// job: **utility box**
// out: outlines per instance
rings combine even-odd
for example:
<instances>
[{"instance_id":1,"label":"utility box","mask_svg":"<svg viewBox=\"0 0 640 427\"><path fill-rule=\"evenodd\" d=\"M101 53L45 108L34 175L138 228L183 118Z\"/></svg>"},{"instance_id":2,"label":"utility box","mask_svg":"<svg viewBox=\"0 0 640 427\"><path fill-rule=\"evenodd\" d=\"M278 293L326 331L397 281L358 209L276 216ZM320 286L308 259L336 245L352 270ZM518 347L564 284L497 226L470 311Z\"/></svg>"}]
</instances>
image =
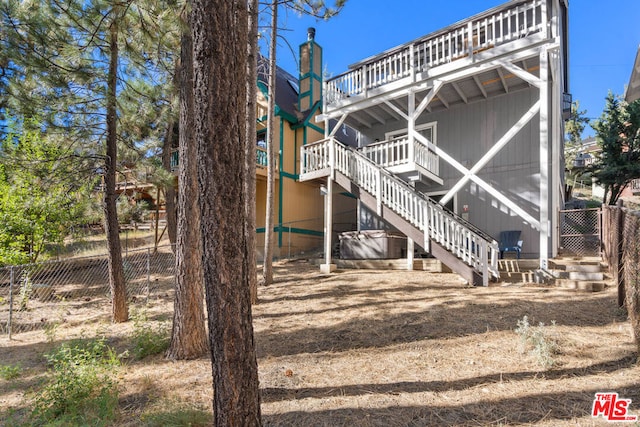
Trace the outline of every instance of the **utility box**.
<instances>
[{"instance_id":1,"label":"utility box","mask_svg":"<svg viewBox=\"0 0 640 427\"><path fill-rule=\"evenodd\" d=\"M406 252L407 238L400 233L384 230L367 230L365 231L353 231L341 233L339 237L340 243L340 259L396 259L406 257Z\"/></svg>"}]
</instances>

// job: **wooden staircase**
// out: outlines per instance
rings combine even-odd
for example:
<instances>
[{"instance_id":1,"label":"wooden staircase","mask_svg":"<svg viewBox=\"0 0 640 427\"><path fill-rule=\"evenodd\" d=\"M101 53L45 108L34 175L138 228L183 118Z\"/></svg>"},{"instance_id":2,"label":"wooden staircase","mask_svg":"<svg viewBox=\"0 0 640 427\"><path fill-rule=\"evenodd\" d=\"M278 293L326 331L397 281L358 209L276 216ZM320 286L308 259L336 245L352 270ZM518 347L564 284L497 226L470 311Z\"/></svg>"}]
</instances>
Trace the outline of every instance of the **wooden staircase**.
<instances>
[{"instance_id":1,"label":"wooden staircase","mask_svg":"<svg viewBox=\"0 0 640 427\"><path fill-rule=\"evenodd\" d=\"M305 181L325 177L335 180L339 185L358 198L367 207L408 237L421 244L424 249L440 260L452 270L460 275L470 284L487 286L491 277L498 279L498 243L491 237L421 193L416 191L406 183L363 154L340 143L332 137L318 142L301 147L301 169L300 180Z\"/></svg>"}]
</instances>

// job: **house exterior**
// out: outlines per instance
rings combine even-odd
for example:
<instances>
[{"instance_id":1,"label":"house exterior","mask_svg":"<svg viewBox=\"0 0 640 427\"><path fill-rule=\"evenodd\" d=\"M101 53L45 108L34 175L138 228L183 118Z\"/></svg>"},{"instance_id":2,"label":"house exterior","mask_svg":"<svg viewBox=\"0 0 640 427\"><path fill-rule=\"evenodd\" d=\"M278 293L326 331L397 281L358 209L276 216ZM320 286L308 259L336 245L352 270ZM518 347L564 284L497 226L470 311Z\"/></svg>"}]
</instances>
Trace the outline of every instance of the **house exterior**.
<instances>
[{"instance_id":1,"label":"house exterior","mask_svg":"<svg viewBox=\"0 0 640 427\"><path fill-rule=\"evenodd\" d=\"M322 182L331 194L347 191L358 198L359 227L367 227L373 215L409 237L410 246L414 243L438 258L470 282L487 284L490 277L498 277L497 263L500 231L521 230L522 257L539 258L540 269L546 269L549 258L558 254L558 211L563 205L563 149L564 119L570 107L568 68L568 6L566 0L513 0L502 5L405 44L353 64L348 71L325 82L322 112L317 119L324 123L324 139L300 148L300 181ZM342 144L338 127L345 123L361 133L358 150L349 149ZM331 238L325 240L325 271L332 271ZM325 203L326 218L331 218L334 208L330 197ZM331 232L331 221L326 220L325 228Z\"/></svg>"},{"instance_id":2,"label":"house exterior","mask_svg":"<svg viewBox=\"0 0 640 427\"><path fill-rule=\"evenodd\" d=\"M277 66L276 73L275 118L274 141L277 155L275 186L275 239L274 256L278 258L322 248L324 232L324 197L317 185L299 180L300 168L300 147L325 138L324 121L317 121L322 105L322 48L315 40L315 31L300 46L300 71L297 77ZM268 59L260 58L258 67L257 124L256 147L256 248L258 260L263 258L267 191L267 151ZM333 233L355 229L356 200L350 193L335 194L335 209L332 216L332 223L336 224ZM345 141L352 144L357 137L354 130L342 125L339 129ZM177 173L179 160L177 151L172 154L172 170Z\"/></svg>"},{"instance_id":3,"label":"house exterior","mask_svg":"<svg viewBox=\"0 0 640 427\"><path fill-rule=\"evenodd\" d=\"M299 157L301 147L324 138L324 122L316 121L322 106L322 49L315 39L315 32L310 32L308 40L300 45L300 70L298 78L278 67L276 71L276 86L274 142L278 154L277 163L275 202L275 224L276 242L274 250L275 257L283 257L322 247L324 232L323 195L315 183L299 181L300 166ZM264 249L264 231L267 187L266 148L268 88L268 67L265 60L259 65L258 80L256 203L257 251L260 259ZM356 201L350 194L336 194L336 207L331 218L337 226L335 232L351 230L356 226L355 221ZM355 130L342 126L341 133L349 144L355 139Z\"/></svg>"},{"instance_id":4,"label":"house exterior","mask_svg":"<svg viewBox=\"0 0 640 427\"><path fill-rule=\"evenodd\" d=\"M640 46L637 52L629 82L626 89L625 94L625 100L628 102L632 102L640 98Z\"/></svg>"}]
</instances>

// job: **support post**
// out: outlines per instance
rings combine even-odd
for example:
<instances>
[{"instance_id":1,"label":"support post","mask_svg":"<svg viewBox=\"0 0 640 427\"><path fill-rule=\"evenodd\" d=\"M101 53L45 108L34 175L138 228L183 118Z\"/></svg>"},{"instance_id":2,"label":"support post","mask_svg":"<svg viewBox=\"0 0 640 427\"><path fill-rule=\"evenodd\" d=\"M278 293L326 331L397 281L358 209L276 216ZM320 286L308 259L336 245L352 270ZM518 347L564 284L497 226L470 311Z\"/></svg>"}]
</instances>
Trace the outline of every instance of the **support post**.
<instances>
[{"instance_id":1,"label":"support post","mask_svg":"<svg viewBox=\"0 0 640 427\"><path fill-rule=\"evenodd\" d=\"M376 212L378 216L382 216L382 183L381 170L377 168L376 175Z\"/></svg>"},{"instance_id":2,"label":"support post","mask_svg":"<svg viewBox=\"0 0 640 427\"><path fill-rule=\"evenodd\" d=\"M484 287L488 287L489 283L489 270L488 265L489 261L488 252L488 245L484 238L481 242L481 249L482 253L481 257L482 263L482 274L483 276L482 281Z\"/></svg>"},{"instance_id":3,"label":"support post","mask_svg":"<svg viewBox=\"0 0 640 427\"><path fill-rule=\"evenodd\" d=\"M324 235L325 243L325 263L320 266L321 273L328 274L336 270L336 265L332 263L332 212L333 180L331 175L327 179L327 190L325 196L325 213L324 211L325 218Z\"/></svg>"},{"instance_id":4,"label":"support post","mask_svg":"<svg viewBox=\"0 0 640 427\"><path fill-rule=\"evenodd\" d=\"M407 240L407 270L411 271L412 269L413 271L414 263L414 241L413 239L408 237Z\"/></svg>"},{"instance_id":5,"label":"support post","mask_svg":"<svg viewBox=\"0 0 640 427\"><path fill-rule=\"evenodd\" d=\"M7 327L8 331L8 337L10 341L12 337L12 326L13 304L13 299L14 277L14 268L12 265L10 268L10 278L9 301L9 314Z\"/></svg>"},{"instance_id":6,"label":"support post","mask_svg":"<svg viewBox=\"0 0 640 427\"><path fill-rule=\"evenodd\" d=\"M428 253L432 252L431 251L430 244L430 210L428 205L425 201L423 204L423 237L424 235L423 250Z\"/></svg>"},{"instance_id":7,"label":"support post","mask_svg":"<svg viewBox=\"0 0 640 427\"><path fill-rule=\"evenodd\" d=\"M549 193L552 189L550 188L549 171L549 92L548 65L548 53L546 49L542 49L540 56L540 78L541 82L540 93L540 144L539 151L540 173L539 193L540 201L540 213L539 222L540 226L539 239L539 253L540 257L539 268L542 270L548 270L549 226Z\"/></svg>"},{"instance_id":8,"label":"support post","mask_svg":"<svg viewBox=\"0 0 640 427\"><path fill-rule=\"evenodd\" d=\"M148 301L150 294L150 260L151 252L150 248L147 249L146 270L146 295L147 301Z\"/></svg>"},{"instance_id":9,"label":"support post","mask_svg":"<svg viewBox=\"0 0 640 427\"><path fill-rule=\"evenodd\" d=\"M407 125L409 141L408 148L408 161L410 164L415 162L415 123L416 119L415 114L415 91L410 90L408 94L408 123Z\"/></svg>"},{"instance_id":10,"label":"support post","mask_svg":"<svg viewBox=\"0 0 640 427\"><path fill-rule=\"evenodd\" d=\"M615 213L615 232L616 230L615 239L616 246L614 250L615 257L614 262L615 267L614 270L614 277L616 278L617 288L617 301L619 307L625 307L625 292L624 269L623 257L624 245L623 243L624 239L624 222L623 201L622 199L618 199L616 207L614 211Z\"/></svg>"}]
</instances>

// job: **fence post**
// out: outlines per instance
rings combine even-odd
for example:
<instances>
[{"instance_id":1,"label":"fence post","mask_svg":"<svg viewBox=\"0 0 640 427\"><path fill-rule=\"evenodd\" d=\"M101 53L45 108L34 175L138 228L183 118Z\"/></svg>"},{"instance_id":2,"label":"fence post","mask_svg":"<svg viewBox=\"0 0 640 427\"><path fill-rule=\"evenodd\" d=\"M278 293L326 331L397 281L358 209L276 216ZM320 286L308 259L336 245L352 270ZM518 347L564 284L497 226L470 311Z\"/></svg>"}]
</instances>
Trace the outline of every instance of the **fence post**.
<instances>
[{"instance_id":1,"label":"fence post","mask_svg":"<svg viewBox=\"0 0 640 427\"><path fill-rule=\"evenodd\" d=\"M615 259L616 267L614 271L618 288L618 303L619 307L623 307L625 303L625 292L624 269L623 257L624 253L624 222L623 201L622 199L618 199L615 211L616 213L616 238Z\"/></svg>"},{"instance_id":2,"label":"fence post","mask_svg":"<svg viewBox=\"0 0 640 427\"><path fill-rule=\"evenodd\" d=\"M147 248L146 272L147 273L146 282L146 297L147 301L148 301L150 294L150 256L151 252L150 248Z\"/></svg>"},{"instance_id":3,"label":"fence post","mask_svg":"<svg viewBox=\"0 0 640 427\"><path fill-rule=\"evenodd\" d=\"M8 337L10 341L12 337L12 325L13 303L13 296L14 274L14 268L12 265L10 268L10 278L9 301L9 314L7 327L8 329Z\"/></svg>"}]
</instances>

